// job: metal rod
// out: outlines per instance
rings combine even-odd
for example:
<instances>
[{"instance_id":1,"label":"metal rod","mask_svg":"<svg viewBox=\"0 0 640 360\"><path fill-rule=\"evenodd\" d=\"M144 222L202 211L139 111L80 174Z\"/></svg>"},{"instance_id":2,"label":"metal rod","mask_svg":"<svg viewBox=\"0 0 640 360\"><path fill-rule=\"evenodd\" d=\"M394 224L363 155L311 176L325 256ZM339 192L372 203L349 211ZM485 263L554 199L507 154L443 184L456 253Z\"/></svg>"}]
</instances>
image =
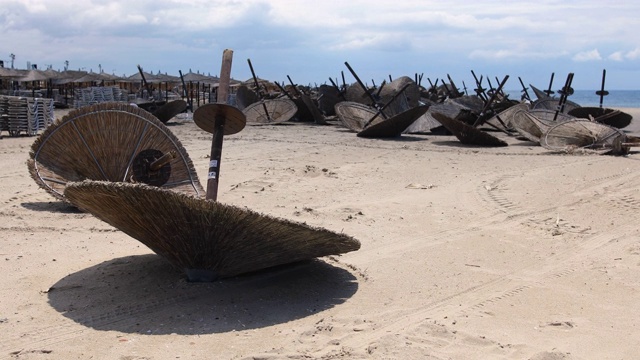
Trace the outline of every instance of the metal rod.
<instances>
[{"instance_id":1,"label":"metal rod","mask_svg":"<svg viewBox=\"0 0 640 360\"><path fill-rule=\"evenodd\" d=\"M360 79L355 72L348 63L349 62L345 62L345 64L356 80L362 88L364 91L369 97L373 103L373 106L380 112L383 117L383 118L387 119L387 117L381 109L380 105L379 105L374 97L368 90L365 85Z\"/></svg>"}]
</instances>

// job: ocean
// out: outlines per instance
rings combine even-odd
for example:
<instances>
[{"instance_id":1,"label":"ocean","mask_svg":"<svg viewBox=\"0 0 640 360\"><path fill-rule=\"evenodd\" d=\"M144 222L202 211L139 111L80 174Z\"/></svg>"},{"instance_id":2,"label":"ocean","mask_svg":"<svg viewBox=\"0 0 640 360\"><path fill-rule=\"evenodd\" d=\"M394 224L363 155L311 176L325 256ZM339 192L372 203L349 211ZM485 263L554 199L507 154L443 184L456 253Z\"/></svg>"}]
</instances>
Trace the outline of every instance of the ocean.
<instances>
[{"instance_id":1,"label":"ocean","mask_svg":"<svg viewBox=\"0 0 640 360\"><path fill-rule=\"evenodd\" d=\"M603 107L608 108L640 108L640 90L609 90L609 95L604 96L603 101ZM572 101L582 106L589 106L587 107L599 106L600 98L596 93L597 90L575 90L573 94L568 97L568 100ZM519 100L522 94L521 90L507 90L510 99ZM535 100L535 94L528 88L529 95ZM553 95L559 97L558 93Z\"/></svg>"}]
</instances>

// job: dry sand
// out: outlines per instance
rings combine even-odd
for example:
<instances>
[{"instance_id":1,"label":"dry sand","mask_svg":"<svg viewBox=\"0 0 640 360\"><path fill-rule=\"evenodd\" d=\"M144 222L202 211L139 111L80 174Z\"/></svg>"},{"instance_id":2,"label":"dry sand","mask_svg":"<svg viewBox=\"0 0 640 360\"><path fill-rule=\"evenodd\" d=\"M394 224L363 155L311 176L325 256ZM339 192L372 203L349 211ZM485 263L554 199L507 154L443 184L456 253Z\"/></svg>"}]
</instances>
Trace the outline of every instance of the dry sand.
<instances>
[{"instance_id":1,"label":"dry sand","mask_svg":"<svg viewBox=\"0 0 640 360\"><path fill-rule=\"evenodd\" d=\"M1 238L0 359L537 359L637 359L640 351L640 238L636 216L640 210L640 152L623 157L553 154L538 146L499 135L512 145L501 149L463 146L452 136L407 135L391 140L361 139L339 126L292 125L248 127L241 133L225 138L219 200L277 216L347 233L363 242L360 251L211 283L186 283L184 276L137 241L89 214L77 212L51 197L29 178L26 162L33 137L0 139L0 226ZM185 146L203 180L206 176L211 137L189 121L174 121L169 125ZM624 109L639 119L640 109Z\"/></svg>"}]
</instances>

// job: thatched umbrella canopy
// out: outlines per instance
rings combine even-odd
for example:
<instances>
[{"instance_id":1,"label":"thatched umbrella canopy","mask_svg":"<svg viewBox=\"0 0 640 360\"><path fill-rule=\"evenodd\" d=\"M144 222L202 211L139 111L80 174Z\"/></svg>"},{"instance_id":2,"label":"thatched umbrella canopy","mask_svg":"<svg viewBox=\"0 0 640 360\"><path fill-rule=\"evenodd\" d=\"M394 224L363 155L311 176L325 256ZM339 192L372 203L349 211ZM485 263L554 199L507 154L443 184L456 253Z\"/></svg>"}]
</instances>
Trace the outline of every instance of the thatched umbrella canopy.
<instances>
[{"instance_id":1,"label":"thatched umbrella canopy","mask_svg":"<svg viewBox=\"0 0 640 360\"><path fill-rule=\"evenodd\" d=\"M482 146L495 147L508 146L508 144L502 140L495 137L483 131L458 120L449 117L440 113L435 112L431 115L441 123L448 130L455 135L461 143L466 144Z\"/></svg>"},{"instance_id":2,"label":"thatched umbrella canopy","mask_svg":"<svg viewBox=\"0 0 640 360\"><path fill-rule=\"evenodd\" d=\"M243 109L248 124L255 125L264 125L280 123L288 121L295 115L298 109L295 103L288 99L279 98L281 99L273 99L265 100L254 103Z\"/></svg>"},{"instance_id":3,"label":"thatched umbrella canopy","mask_svg":"<svg viewBox=\"0 0 640 360\"><path fill-rule=\"evenodd\" d=\"M417 107L420 99L420 93L419 88L415 81L409 77L405 76L401 76L386 84L380 90L380 103L386 106L385 113L390 116L392 116L406 111L411 108ZM404 90L402 96L397 96L400 91Z\"/></svg>"},{"instance_id":4,"label":"thatched umbrella canopy","mask_svg":"<svg viewBox=\"0 0 640 360\"><path fill-rule=\"evenodd\" d=\"M582 149L599 153L624 154L628 153L629 149L624 143L627 141L627 136L622 130L600 123L584 119L575 119L558 124L550 128L543 136L540 142L542 146L549 150L570 152L576 149Z\"/></svg>"},{"instance_id":5,"label":"thatched umbrella canopy","mask_svg":"<svg viewBox=\"0 0 640 360\"><path fill-rule=\"evenodd\" d=\"M115 183L96 181L85 181L67 185L64 196L78 207L89 212L141 242L168 261L178 269L185 271L190 281L211 281L280 265L323 256L340 254L360 249L360 242L348 235L285 220L258 213L248 209L197 198L183 194L141 184Z\"/></svg>"},{"instance_id":6,"label":"thatched umbrella canopy","mask_svg":"<svg viewBox=\"0 0 640 360\"><path fill-rule=\"evenodd\" d=\"M74 110L47 128L32 145L28 164L29 172L38 185L57 198L64 200L63 193L66 183L87 179L113 181L128 181L143 182L196 196L205 194L189 156L180 142L163 123L151 114L137 107L120 103L101 103ZM155 168L151 164L160 157L168 154L175 155L170 161Z\"/></svg>"},{"instance_id":7,"label":"thatched umbrella canopy","mask_svg":"<svg viewBox=\"0 0 640 360\"><path fill-rule=\"evenodd\" d=\"M4 79L13 80L23 77L26 75L26 71L22 70L6 68L1 67L3 68L0 68L0 79Z\"/></svg>"},{"instance_id":8,"label":"thatched umbrella canopy","mask_svg":"<svg viewBox=\"0 0 640 360\"><path fill-rule=\"evenodd\" d=\"M67 71L59 72L57 77L54 80L54 84L58 85L62 85L74 82L74 80L75 80L82 77L88 73L89 72L83 71L65 70Z\"/></svg>"},{"instance_id":9,"label":"thatched umbrella canopy","mask_svg":"<svg viewBox=\"0 0 640 360\"><path fill-rule=\"evenodd\" d=\"M358 137L373 138L387 138L400 136L408 127L420 117L427 112L429 105L421 105L407 110L388 119L383 119L379 114L373 121L369 120L370 124L357 134Z\"/></svg>"},{"instance_id":10,"label":"thatched umbrella canopy","mask_svg":"<svg viewBox=\"0 0 640 360\"><path fill-rule=\"evenodd\" d=\"M28 71L25 75L17 79L17 81L23 82L27 82L42 81L47 80L50 78L44 73L46 72L39 70L33 69Z\"/></svg>"},{"instance_id":11,"label":"thatched umbrella canopy","mask_svg":"<svg viewBox=\"0 0 640 360\"><path fill-rule=\"evenodd\" d=\"M236 94L236 106L241 110L243 110L250 105L259 101L260 99L257 93L249 88L247 85L242 84L237 87Z\"/></svg>"},{"instance_id":12,"label":"thatched umbrella canopy","mask_svg":"<svg viewBox=\"0 0 640 360\"><path fill-rule=\"evenodd\" d=\"M567 114L580 118L591 119L592 117L594 121L598 122L621 129L627 127L631 123L633 116L620 110L600 107L579 107L570 110Z\"/></svg>"},{"instance_id":13,"label":"thatched umbrella canopy","mask_svg":"<svg viewBox=\"0 0 640 360\"><path fill-rule=\"evenodd\" d=\"M511 119L511 125L521 136L530 141L539 144L543 135L552 127L560 123L575 119L574 116L556 111L544 109L529 109L516 111Z\"/></svg>"},{"instance_id":14,"label":"thatched umbrella canopy","mask_svg":"<svg viewBox=\"0 0 640 360\"><path fill-rule=\"evenodd\" d=\"M358 102L348 101L344 101L336 104L335 107L335 112L339 119L345 127L354 132L359 132L363 130L367 121L372 118L377 114L377 110L367 105Z\"/></svg>"}]
</instances>

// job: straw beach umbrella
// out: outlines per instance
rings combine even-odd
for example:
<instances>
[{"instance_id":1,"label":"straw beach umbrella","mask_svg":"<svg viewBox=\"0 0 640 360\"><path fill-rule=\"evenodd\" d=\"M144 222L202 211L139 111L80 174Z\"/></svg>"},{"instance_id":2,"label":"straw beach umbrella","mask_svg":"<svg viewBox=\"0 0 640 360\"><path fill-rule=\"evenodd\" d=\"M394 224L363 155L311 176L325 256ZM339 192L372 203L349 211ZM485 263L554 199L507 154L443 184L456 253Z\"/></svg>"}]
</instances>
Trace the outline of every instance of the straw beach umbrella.
<instances>
[{"instance_id":1,"label":"straw beach umbrella","mask_svg":"<svg viewBox=\"0 0 640 360\"><path fill-rule=\"evenodd\" d=\"M628 153L630 146L639 146L638 137L627 136L622 130L597 122L584 119L575 119L555 125L548 130L541 139L541 145L547 149L557 151L565 151L569 152L575 149L581 149L598 153L619 155Z\"/></svg>"},{"instance_id":2,"label":"straw beach umbrella","mask_svg":"<svg viewBox=\"0 0 640 360\"><path fill-rule=\"evenodd\" d=\"M339 254L360 249L360 243L349 236L257 213L250 210L217 202L217 191L223 135L230 135L241 131L245 127L246 120L243 113L235 107L225 104L229 84L232 50L224 50L218 103L205 105L194 112L194 120L199 127L213 135L208 177L206 199L138 183L121 183L88 180L69 184L65 189L65 195L73 204L121 230L144 244L178 268L184 271L190 281L211 281L279 265L322 256Z\"/></svg>"},{"instance_id":3,"label":"straw beach umbrella","mask_svg":"<svg viewBox=\"0 0 640 360\"><path fill-rule=\"evenodd\" d=\"M204 191L198 179L197 174L187 153L180 142L165 125L148 112L131 105L120 103L100 103L75 110L48 127L36 140L32 145L28 164L29 172L38 185L57 198L63 199L64 188L68 182L85 180L126 181L144 182L197 196L203 195ZM168 154L174 156L165 164L157 163L151 167L156 160Z\"/></svg>"},{"instance_id":4,"label":"straw beach umbrella","mask_svg":"<svg viewBox=\"0 0 640 360\"><path fill-rule=\"evenodd\" d=\"M256 125L263 125L283 123L291 119L296 113L298 109L295 103L289 99L279 98L258 101L248 106L241 111L245 114L247 120L247 124Z\"/></svg>"},{"instance_id":5,"label":"straw beach umbrella","mask_svg":"<svg viewBox=\"0 0 640 360\"><path fill-rule=\"evenodd\" d=\"M248 209L205 200L170 191L141 184L114 183L91 181L70 184L65 191L65 196L78 207L92 213L102 220L112 225L138 240L179 269L185 271L190 281L209 281L307 259L358 250L361 244L350 236L257 213Z\"/></svg>"},{"instance_id":6,"label":"straw beach umbrella","mask_svg":"<svg viewBox=\"0 0 640 360\"><path fill-rule=\"evenodd\" d=\"M455 135L461 143L466 144L484 146L495 147L508 146L508 144L502 140L495 137L485 132L456 119L453 119L441 113L433 112L432 116L441 123L448 130Z\"/></svg>"}]
</instances>

